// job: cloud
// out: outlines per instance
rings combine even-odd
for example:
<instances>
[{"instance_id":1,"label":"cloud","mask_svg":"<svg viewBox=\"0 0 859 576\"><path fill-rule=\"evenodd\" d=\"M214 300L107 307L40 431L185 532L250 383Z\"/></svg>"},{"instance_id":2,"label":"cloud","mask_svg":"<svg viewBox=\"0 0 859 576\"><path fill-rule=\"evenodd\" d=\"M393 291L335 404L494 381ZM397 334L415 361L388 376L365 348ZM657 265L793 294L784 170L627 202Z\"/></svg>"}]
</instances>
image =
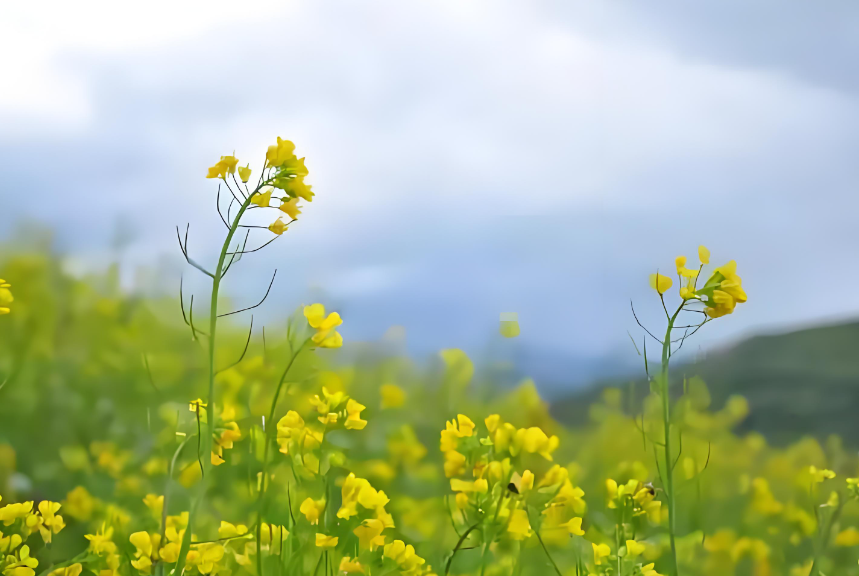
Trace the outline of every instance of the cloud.
<instances>
[{"instance_id":1,"label":"cloud","mask_svg":"<svg viewBox=\"0 0 859 576\"><path fill-rule=\"evenodd\" d=\"M784 288L784 276L801 262L805 294L826 294L836 267L846 283L859 281L859 273L840 267L855 251L848 214L855 213L857 176L852 159L859 127L855 97L839 85L802 72L802 64L731 51L721 23L710 26L687 9L673 21L632 3L403 2L385 0L369 3L316 2L232 4L168 3L134 7L112 3L76 4L44 17L24 5L0 30L0 53L14 64L14 87L0 101L0 163L10 177L0 225L29 214L55 223L67 248L81 254L103 254L119 214L139 222L139 236L127 257L150 265L175 248L173 226L192 221L192 250L201 260L212 259L221 223L213 213L214 186L201 175L217 156L234 151L257 167L262 152L275 135L290 137L307 157L317 198L283 240L259 258L248 258L235 290L262 283L272 267L288 268L288 296L297 299L311 286L322 286L354 314L356 335L370 337L400 323L428 347L481 342L502 310L519 312L525 343L602 352L627 343L628 297L647 298L646 274L704 241L718 254L739 259L753 299L742 312L706 337L725 338L752 327L832 315L847 304L823 298L802 298ZM33 203L28 191L37 190L44 202ZM824 55L830 43L815 43ZM660 37L648 27L658 21Z\"/></svg>"}]
</instances>

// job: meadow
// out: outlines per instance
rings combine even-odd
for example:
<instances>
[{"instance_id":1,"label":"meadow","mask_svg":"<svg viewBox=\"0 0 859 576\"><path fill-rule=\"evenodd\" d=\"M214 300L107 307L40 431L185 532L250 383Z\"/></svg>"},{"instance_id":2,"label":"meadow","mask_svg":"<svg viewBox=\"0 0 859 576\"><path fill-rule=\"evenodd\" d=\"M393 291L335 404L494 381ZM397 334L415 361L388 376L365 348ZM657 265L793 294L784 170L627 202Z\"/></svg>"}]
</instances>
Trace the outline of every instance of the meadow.
<instances>
[{"instance_id":1,"label":"meadow","mask_svg":"<svg viewBox=\"0 0 859 576\"><path fill-rule=\"evenodd\" d=\"M306 168L291 142L281 139L269 149L258 179L233 156L224 156L209 169L210 185L222 208L225 239L214 267L196 261L181 230L178 239L190 273L207 276L213 289L209 295L144 298L121 289L117 267L89 277L69 275L58 256L42 250L8 250L0 256L0 548L3 576L199 574L332 575L615 575L859 575L859 458L836 437L773 447L759 433L734 433L750 410L741 395L714 407L704 381L688 366L672 366L671 355L708 322L727 322L747 304L735 264L710 265L710 252L701 246L694 266L683 257L652 277L653 306L665 307L666 325L646 328L647 346L637 345L651 385L647 396L611 387L589 409L588 418L565 428L553 419L531 380L512 388L498 386L459 349L441 350L433 363L421 364L380 347L368 349L348 365L339 358L341 317L322 303L299 304L288 320L268 323L258 317L249 333L251 309L234 314L219 291L226 274L254 249L280 250L265 237L289 239L289 226L313 199ZM245 224L247 212L272 213L270 226ZM515 338L517 325L501 325L502 334ZM667 255L642 255L660 264ZM249 241L252 230L263 242Z\"/></svg>"}]
</instances>

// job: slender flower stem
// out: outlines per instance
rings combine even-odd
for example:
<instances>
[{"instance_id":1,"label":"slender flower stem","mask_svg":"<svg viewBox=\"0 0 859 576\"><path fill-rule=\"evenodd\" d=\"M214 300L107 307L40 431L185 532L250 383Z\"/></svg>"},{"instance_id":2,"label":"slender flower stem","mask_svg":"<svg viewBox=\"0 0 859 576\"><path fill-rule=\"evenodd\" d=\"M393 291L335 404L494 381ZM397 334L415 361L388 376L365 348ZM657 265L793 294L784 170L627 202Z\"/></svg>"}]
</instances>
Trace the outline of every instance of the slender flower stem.
<instances>
[{"instance_id":1,"label":"slender flower stem","mask_svg":"<svg viewBox=\"0 0 859 576\"><path fill-rule=\"evenodd\" d=\"M540 535L539 531L535 530L535 534L545 554L551 563L555 571L558 576L563 576L561 571L549 552Z\"/></svg>"},{"instance_id":2,"label":"slender flower stem","mask_svg":"<svg viewBox=\"0 0 859 576\"><path fill-rule=\"evenodd\" d=\"M212 467L211 456L213 442L216 407L214 390L215 370L216 332L217 327L219 291L229 246L244 214L250 204L250 200L259 189L255 189L253 193L244 201L235 216L222 246L217 266L212 278L208 356L208 364L209 372L207 402L207 431L202 446L203 475L194 494L189 512L188 522L180 550L175 573L180 575L184 570L187 553L190 549L192 533L197 510L205 494L208 480L207 476Z\"/></svg>"},{"instance_id":3,"label":"slender flower stem","mask_svg":"<svg viewBox=\"0 0 859 576\"><path fill-rule=\"evenodd\" d=\"M445 570L445 576L448 576L453 559L455 555L459 550L463 544L470 533L478 527L480 523L478 522L469 527L462 535L459 539L446 563Z\"/></svg>"},{"instance_id":4,"label":"slender flower stem","mask_svg":"<svg viewBox=\"0 0 859 576\"><path fill-rule=\"evenodd\" d=\"M262 470L257 506L257 568L258 574L262 574L261 536L262 516L267 486L267 470L269 450L273 440L273 436L268 430L272 430L276 431L275 417L277 404L283 385L290 370L298 356L304 349L310 339L308 338L292 356L285 369L279 381L270 407L269 418L266 425L266 429L263 431L264 443ZM290 515L292 511L290 507Z\"/></svg>"},{"instance_id":5,"label":"slender flower stem","mask_svg":"<svg viewBox=\"0 0 859 576\"><path fill-rule=\"evenodd\" d=\"M820 572L819 560L825 551L826 546L830 539L832 527L837 521L841 513L843 505L840 503L841 499L839 497L839 504L835 510L831 514L829 519L820 536L819 542L814 546L814 555L812 565L808 576L819 576Z\"/></svg>"},{"instance_id":6,"label":"slender flower stem","mask_svg":"<svg viewBox=\"0 0 859 576\"><path fill-rule=\"evenodd\" d=\"M669 318L668 325L663 343L661 381L660 381L663 410L665 469L664 483L668 502L669 522L669 535L674 576L679 576L679 569L677 561L676 544L676 507L673 477L673 465L671 453L669 380L669 372L671 337L674 324L683 306L682 306Z\"/></svg>"}]
</instances>

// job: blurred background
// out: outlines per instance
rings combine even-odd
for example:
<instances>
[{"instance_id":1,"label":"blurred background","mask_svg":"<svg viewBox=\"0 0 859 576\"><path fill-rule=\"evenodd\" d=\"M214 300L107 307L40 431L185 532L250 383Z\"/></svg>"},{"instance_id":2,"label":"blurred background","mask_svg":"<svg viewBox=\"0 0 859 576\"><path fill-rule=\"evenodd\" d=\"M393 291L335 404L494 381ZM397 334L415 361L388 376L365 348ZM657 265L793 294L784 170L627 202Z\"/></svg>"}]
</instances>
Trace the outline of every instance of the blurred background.
<instances>
[{"instance_id":1,"label":"blurred background","mask_svg":"<svg viewBox=\"0 0 859 576\"><path fill-rule=\"evenodd\" d=\"M648 273L673 269L673 258L707 244L717 265L736 258L750 300L731 317L705 327L684 350L686 362L700 362L716 399L737 392L750 397L752 427L836 431L820 413L850 415L859 405L857 397L859 326L857 247L859 96L859 5L845 1L819 6L731 0L709 5L675 1L571 1L175 2L8 3L0 20L0 62L4 71L0 99L0 271L22 301L34 280L26 266L9 264L23 254L51 254L47 268L67 279L109 278L115 291L133 297L176 299L181 274L191 292L206 285L182 261L174 230L190 222L190 251L199 262L212 262L223 236L214 205L216 186L204 173L219 156L233 153L259 171L266 147L277 135L293 140L306 160L317 196L283 238L266 251L245 259L224 290L241 306L258 301L275 267L278 279L260 315L275 324L300 304L318 299L341 311L346 348L395 337L418 360L442 348L463 348L482 366L506 365L510 381L529 375L562 419L574 421L587 403L567 399L591 383L637 379L643 370L629 333L641 347L641 333L628 309L632 299L644 324L660 326L661 306L647 285ZM522 336L504 341L498 334L499 314L517 312Z\"/></svg>"}]
</instances>

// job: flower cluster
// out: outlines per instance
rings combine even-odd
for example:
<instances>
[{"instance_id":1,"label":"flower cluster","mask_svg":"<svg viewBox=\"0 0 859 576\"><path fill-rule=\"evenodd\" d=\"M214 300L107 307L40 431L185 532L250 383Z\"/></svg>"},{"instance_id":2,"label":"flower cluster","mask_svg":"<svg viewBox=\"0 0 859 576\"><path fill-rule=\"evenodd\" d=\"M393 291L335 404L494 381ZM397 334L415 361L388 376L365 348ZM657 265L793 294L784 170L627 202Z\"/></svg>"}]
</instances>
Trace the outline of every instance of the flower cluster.
<instances>
[{"instance_id":1,"label":"flower cluster","mask_svg":"<svg viewBox=\"0 0 859 576\"><path fill-rule=\"evenodd\" d=\"M315 395L310 401L320 415L317 419L322 426L309 426L297 411L291 410L277 422L277 442L281 453L292 456L294 465L305 473L319 474L320 466L321 450L326 432L340 428L351 430L362 430L368 422L360 417L365 407L342 392L331 393L323 386L322 397ZM335 453L330 457L337 458Z\"/></svg>"},{"instance_id":2,"label":"flower cluster","mask_svg":"<svg viewBox=\"0 0 859 576\"><path fill-rule=\"evenodd\" d=\"M295 221L301 212L298 203L299 199L310 202L314 196L310 186L303 181L308 174L304 158L298 158L295 154L295 145L290 141L277 137L277 143L268 147L260 185L251 193L247 201L259 208L274 208L270 203L276 190L282 190L283 196L275 196L280 202L278 209ZM252 171L249 165L242 167L238 166L239 160L233 155L221 157L219 161L209 168L206 177L221 179L230 187L226 177L232 176L235 184L235 175L237 171L242 183L246 184L250 178ZM276 235L282 235L288 228L288 223L279 218L267 228Z\"/></svg>"},{"instance_id":3,"label":"flower cluster","mask_svg":"<svg viewBox=\"0 0 859 576\"><path fill-rule=\"evenodd\" d=\"M38 533L45 544L51 544L54 535L60 532L66 526L63 517L57 513L61 507L60 503L42 500L34 510L34 502L30 501L8 504L0 508L0 522L3 526L0 530L0 553L7 555L5 560L0 560L0 565L5 575L8 571L16 576L32 576L34 565L29 565L36 560L29 558L29 547L25 545L19 552L14 552L32 535Z\"/></svg>"},{"instance_id":4,"label":"flower cluster","mask_svg":"<svg viewBox=\"0 0 859 576\"><path fill-rule=\"evenodd\" d=\"M8 504L0 508L0 521L2 525L0 532L0 571L6 576L34 576L38 561L30 555L30 547L25 543L31 535L38 533L45 544L51 544L53 536L61 531L65 526L63 517L57 513L62 505L58 503L45 500L40 502L34 511L34 501Z\"/></svg>"},{"instance_id":5,"label":"flower cluster","mask_svg":"<svg viewBox=\"0 0 859 576\"><path fill-rule=\"evenodd\" d=\"M698 287L698 279L704 266L710 263L710 251L703 245L698 248L700 267L691 269L686 267L687 261L686 256L679 256L675 259L676 271L681 284L679 294L684 301L699 301L705 305L704 311L710 319L732 314L737 304L746 302L747 298L746 294L742 287L742 281L736 272L737 264L733 260L715 269L709 278L702 286ZM661 295L666 293L673 285L671 277L657 273L650 275L650 285Z\"/></svg>"},{"instance_id":6,"label":"flower cluster","mask_svg":"<svg viewBox=\"0 0 859 576\"><path fill-rule=\"evenodd\" d=\"M584 491L573 485L567 469L555 464L538 481L534 471L520 467L520 460L527 455L538 455L550 462L559 443L557 436L548 436L540 427L518 428L501 420L499 414L485 418L486 436L478 437L475 422L461 413L455 420L449 421L440 436L440 449L445 458L444 469L455 497L459 523L464 527L479 527L487 545L496 540L523 541L540 532L544 541L562 543L572 535L584 536L581 515L585 512Z\"/></svg>"},{"instance_id":7,"label":"flower cluster","mask_svg":"<svg viewBox=\"0 0 859 576\"><path fill-rule=\"evenodd\" d=\"M215 431L212 440L211 464L217 466L225 463L224 450L233 448L234 443L242 438L242 433L236 421L236 411L234 406L226 404L216 421ZM207 422L207 405L201 398L189 402L189 411L194 412L199 418L201 425Z\"/></svg>"}]
</instances>

